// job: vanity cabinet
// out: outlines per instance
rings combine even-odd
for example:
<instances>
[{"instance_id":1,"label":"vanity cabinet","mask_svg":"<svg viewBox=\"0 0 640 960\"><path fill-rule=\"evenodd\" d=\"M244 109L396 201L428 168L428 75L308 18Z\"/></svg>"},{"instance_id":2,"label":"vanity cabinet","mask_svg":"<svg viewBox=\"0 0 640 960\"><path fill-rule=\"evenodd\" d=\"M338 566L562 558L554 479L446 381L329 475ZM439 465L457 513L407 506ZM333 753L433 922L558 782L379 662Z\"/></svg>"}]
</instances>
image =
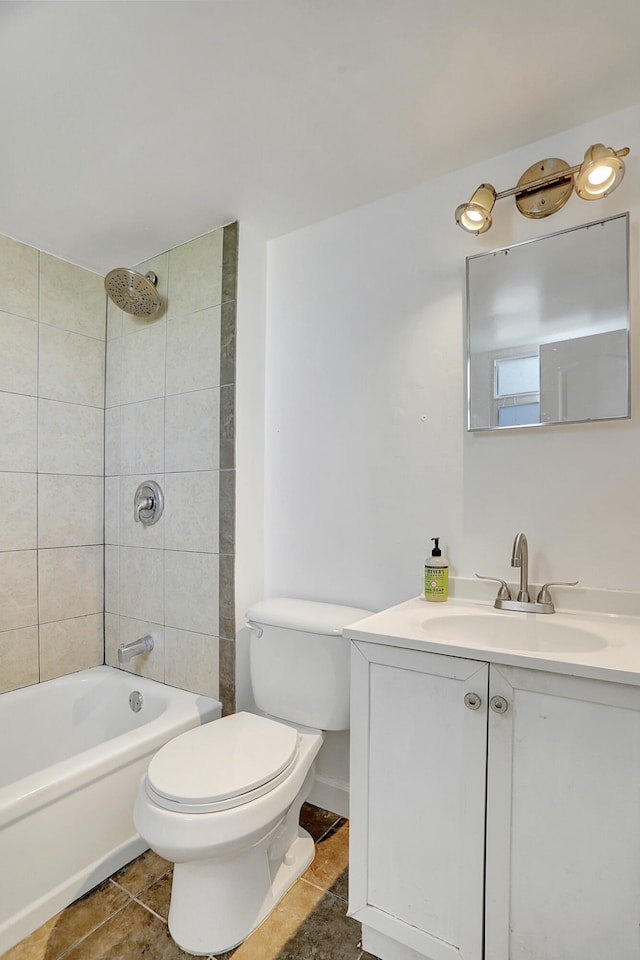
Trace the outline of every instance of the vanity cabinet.
<instances>
[{"instance_id":1,"label":"vanity cabinet","mask_svg":"<svg viewBox=\"0 0 640 960\"><path fill-rule=\"evenodd\" d=\"M357 640L352 642L352 726L350 914L363 923L364 948L385 960L543 960L637 960L640 956L640 687Z\"/></svg>"}]
</instances>

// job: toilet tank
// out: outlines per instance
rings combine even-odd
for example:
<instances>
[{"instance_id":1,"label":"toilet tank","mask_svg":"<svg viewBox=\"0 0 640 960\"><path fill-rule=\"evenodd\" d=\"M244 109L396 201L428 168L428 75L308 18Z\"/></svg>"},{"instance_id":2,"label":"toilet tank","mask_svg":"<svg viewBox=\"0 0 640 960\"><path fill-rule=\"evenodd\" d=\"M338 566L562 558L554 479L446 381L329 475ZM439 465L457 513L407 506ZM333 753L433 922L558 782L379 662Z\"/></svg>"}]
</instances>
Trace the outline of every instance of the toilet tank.
<instances>
[{"instance_id":1,"label":"toilet tank","mask_svg":"<svg viewBox=\"0 0 640 960\"><path fill-rule=\"evenodd\" d=\"M324 730L345 730L349 728L350 672L350 644L341 634L344 627L371 614L369 610L347 606L299 599L275 598L261 601L251 606L246 615L251 630L250 653L250 667L253 695L258 708L271 716L298 724Z\"/></svg>"}]
</instances>

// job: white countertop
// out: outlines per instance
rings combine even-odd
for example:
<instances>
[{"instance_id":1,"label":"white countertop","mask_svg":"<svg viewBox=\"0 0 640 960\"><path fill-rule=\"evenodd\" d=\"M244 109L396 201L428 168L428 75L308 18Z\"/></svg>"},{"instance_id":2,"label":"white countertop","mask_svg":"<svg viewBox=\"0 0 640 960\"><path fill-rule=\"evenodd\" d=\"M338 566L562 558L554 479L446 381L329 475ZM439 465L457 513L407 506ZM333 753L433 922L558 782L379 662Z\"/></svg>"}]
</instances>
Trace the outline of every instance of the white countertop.
<instances>
[{"instance_id":1,"label":"white countertop","mask_svg":"<svg viewBox=\"0 0 640 960\"><path fill-rule=\"evenodd\" d=\"M352 639L570 675L640 685L640 618L613 614L561 612L552 614L531 614L496 610L491 603L453 598L443 603L428 602L420 596L349 625L343 632L346 637Z\"/></svg>"}]
</instances>

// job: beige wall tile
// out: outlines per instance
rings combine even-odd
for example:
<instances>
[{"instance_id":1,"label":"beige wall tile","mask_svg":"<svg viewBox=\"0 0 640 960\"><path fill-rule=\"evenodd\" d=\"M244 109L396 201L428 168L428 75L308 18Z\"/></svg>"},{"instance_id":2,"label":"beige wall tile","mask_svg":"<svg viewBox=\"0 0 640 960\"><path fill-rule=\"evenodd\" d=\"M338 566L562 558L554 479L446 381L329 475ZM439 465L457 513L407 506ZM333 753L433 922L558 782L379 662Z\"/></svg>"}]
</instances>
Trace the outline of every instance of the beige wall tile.
<instances>
[{"instance_id":1,"label":"beige wall tile","mask_svg":"<svg viewBox=\"0 0 640 960\"><path fill-rule=\"evenodd\" d=\"M167 397L165 403L165 471L170 472L217 470L219 465L219 389L211 389Z\"/></svg>"},{"instance_id":2,"label":"beige wall tile","mask_svg":"<svg viewBox=\"0 0 640 960\"><path fill-rule=\"evenodd\" d=\"M0 551L25 550L35 549L37 545L37 474L0 473L0 502L2 514L0 525Z\"/></svg>"},{"instance_id":3,"label":"beige wall tile","mask_svg":"<svg viewBox=\"0 0 640 960\"><path fill-rule=\"evenodd\" d=\"M119 667L117 652L117 648L119 643L119 615L111 613L105 613L105 663L111 666Z\"/></svg>"},{"instance_id":4,"label":"beige wall tile","mask_svg":"<svg viewBox=\"0 0 640 960\"><path fill-rule=\"evenodd\" d=\"M173 550L200 551L208 553L218 553L219 495L219 473L215 471L178 473L167 474L165 478L165 510L164 514L165 530L165 548Z\"/></svg>"},{"instance_id":5,"label":"beige wall tile","mask_svg":"<svg viewBox=\"0 0 640 960\"><path fill-rule=\"evenodd\" d=\"M37 625L15 630L0 632L0 693L5 692L38 682L39 678L38 647L38 630Z\"/></svg>"},{"instance_id":6,"label":"beige wall tile","mask_svg":"<svg viewBox=\"0 0 640 960\"><path fill-rule=\"evenodd\" d=\"M37 624L38 611L37 604L37 554L35 550L0 553L0 632Z\"/></svg>"},{"instance_id":7,"label":"beige wall tile","mask_svg":"<svg viewBox=\"0 0 640 960\"><path fill-rule=\"evenodd\" d=\"M119 360L121 367L119 391L120 403L126 404L165 396L165 368L166 322L163 318L156 321L147 321L147 326L136 332L124 335L117 343L121 347Z\"/></svg>"},{"instance_id":8,"label":"beige wall tile","mask_svg":"<svg viewBox=\"0 0 640 960\"><path fill-rule=\"evenodd\" d=\"M164 399L155 399L120 407L120 445L119 466L121 475L132 475L146 473L162 473L164 469Z\"/></svg>"},{"instance_id":9,"label":"beige wall tile","mask_svg":"<svg viewBox=\"0 0 640 960\"><path fill-rule=\"evenodd\" d=\"M217 306L192 315L172 320L167 325L166 378L166 389L168 395L215 387L220 385L220 337L221 307Z\"/></svg>"},{"instance_id":10,"label":"beige wall tile","mask_svg":"<svg viewBox=\"0 0 640 960\"><path fill-rule=\"evenodd\" d=\"M37 418L38 402L35 397L0 392L0 470L27 472L35 472L37 468Z\"/></svg>"},{"instance_id":11,"label":"beige wall tile","mask_svg":"<svg viewBox=\"0 0 640 960\"><path fill-rule=\"evenodd\" d=\"M219 565L217 555L166 550L164 568L165 600L165 624L180 629L211 635L218 630L218 587Z\"/></svg>"},{"instance_id":12,"label":"beige wall tile","mask_svg":"<svg viewBox=\"0 0 640 960\"><path fill-rule=\"evenodd\" d=\"M107 339L113 339L121 336L123 331L123 320L124 314L107 296Z\"/></svg>"},{"instance_id":13,"label":"beige wall tile","mask_svg":"<svg viewBox=\"0 0 640 960\"><path fill-rule=\"evenodd\" d=\"M0 313L0 390L32 396L37 396L38 350L38 324L34 321L6 313Z\"/></svg>"},{"instance_id":14,"label":"beige wall tile","mask_svg":"<svg viewBox=\"0 0 640 960\"><path fill-rule=\"evenodd\" d=\"M222 229L136 267L143 274L150 268L158 275L158 290L169 306L152 322L108 308L106 447L107 502L105 564L105 653L107 662L118 666L117 645L150 632L156 637L156 648L144 662L131 661L124 669L210 695L218 694L219 503L220 379ZM157 479L165 492L165 514L157 526L144 527L133 520L133 493L143 479Z\"/></svg>"},{"instance_id":15,"label":"beige wall tile","mask_svg":"<svg viewBox=\"0 0 640 960\"><path fill-rule=\"evenodd\" d=\"M217 637L180 630L170 627L165 627L165 683L202 695L219 698L219 674L218 670L219 654L219 643Z\"/></svg>"},{"instance_id":16,"label":"beige wall tile","mask_svg":"<svg viewBox=\"0 0 640 960\"><path fill-rule=\"evenodd\" d=\"M119 536L120 527L119 520L120 496L120 477L106 477L105 482L105 520L104 531L106 544L116 544L120 543Z\"/></svg>"},{"instance_id":17,"label":"beige wall tile","mask_svg":"<svg viewBox=\"0 0 640 960\"><path fill-rule=\"evenodd\" d=\"M38 320L38 275L39 255L38 250L4 236L0 236L0 310L34 320Z\"/></svg>"},{"instance_id":18,"label":"beige wall tile","mask_svg":"<svg viewBox=\"0 0 640 960\"><path fill-rule=\"evenodd\" d=\"M169 251L168 317L173 317L186 315L219 304L221 300L222 254L223 229L219 229Z\"/></svg>"},{"instance_id":19,"label":"beige wall tile","mask_svg":"<svg viewBox=\"0 0 640 960\"><path fill-rule=\"evenodd\" d=\"M100 546L81 546L55 549L42 549L38 551L38 569L40 624L98 613L103 611L103 562L104 548Z\"/></svg>"},{"instance_id":20,"label":"beige wall tile","mask_svg":"<svg viewBox=\"0 0 640 960\"><path fill-rule=\"evenodd\" d=\"M110 409L105 410L105 476L111 476L118 475L120 470L120 418L121 412L120 407L115 407Z\"/></svg>"},{"instance_id":21,"label":"beige wall tile","mask_svg":"<svg viewBox=\"0 0 640 960\"><path fill-rule=\"evenodd\" d=\"M39 340L39 397L104 408L105 359L105 347L102 341L40 323Z\"/></svg>"},{"instance_id":22,"label":"beige wall tile","mask_svg":"<svg viewBox=\"0 0 640 960\"><path fill-rule=\"evenodd\" d=\"M105 545L105 611L114 614L119 613L119 562L120 548L117 546Z\"/></svg>"},{"instance_id":23,"label":"beige wall tile","mask_svg":"<svg viewBox=\"0 0 640 960\"><path fill-rule=\"evenodd\" d=\"M38 484L38 543L41 548L101 544L103 540L103 479L97 477L40 474Z\"/></svg>"},{"instance_id":24,"label":"beige wall tile","mask_svg":"<svg viewBox=\"0 0 640 960\"><path fill-rule=\"evenodd\" d=\"M120 547L119 552L119 613L128 618L148 620L156 623L163 623L163 577L164 559L162 550L126 547Z\"/></svg>"},{"instance_id":25,"label":"beige wall tile","mask_svg":"<svg viewBox=\"0 0 640 960\"><path fill-rule=\"evenodd\" d=\"M61 474L102 476L104 467L104 413L101 409L62 402L43 399L39 401L38 420L39 439L38 464L40 472Z\"/></svg>"},{"instance_id":26,"label":"beige wall tile","mask_svg":"<svg viewBox=\"0 0 640 960\"><path fill-rule=\"evenodd\" d=\"M101 664L103 660L103 618L101 613L92 615L40 625L40 679L43 681Z\"/></svg>"},{"instance_id":27,"label":"beige wall tile","mask_svg":"<svg viewBox=\"0 0 640 960\"><path fill-rule=\"evenodd\" d=\"M106 382L105 403L106 407L111 408L120 404L121 400L120 388L122 375L123 337L107 341L106 346Z\"/></svg>"},{"instance_id":28,"label":"beige wall tile","mask_svg":"<svg viewBox=\"0 0 640 960\"><path fill-rule=\"evenodd\" d=\"M80 267L42 252L40 275L41 290L40 301L40 321L45 323L104 340L106 329L106 294L104 288L103 278Z\"/></svg>"}]
</instances>

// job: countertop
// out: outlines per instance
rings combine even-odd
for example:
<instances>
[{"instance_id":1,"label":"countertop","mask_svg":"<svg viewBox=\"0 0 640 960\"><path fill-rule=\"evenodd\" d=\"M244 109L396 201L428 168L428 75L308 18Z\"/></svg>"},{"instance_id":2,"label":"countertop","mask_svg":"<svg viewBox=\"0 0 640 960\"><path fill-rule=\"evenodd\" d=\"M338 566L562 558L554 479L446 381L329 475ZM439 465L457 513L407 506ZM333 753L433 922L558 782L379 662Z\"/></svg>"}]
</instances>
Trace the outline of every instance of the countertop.
<instances>
[{"instance_id":1,"label":"countertop","mask_svg":"<svg viewBox=\"0 0 640 960\"><path fill-rule=\"evenodd\" d=\"M351 639L471 659L640 686L640 617L578 612L559 612L552 614L535 614L496 610L491 603L459 599L436 603L417 597L349 625L344 631L344 636Z\"/></svg>"}]
</instances>

